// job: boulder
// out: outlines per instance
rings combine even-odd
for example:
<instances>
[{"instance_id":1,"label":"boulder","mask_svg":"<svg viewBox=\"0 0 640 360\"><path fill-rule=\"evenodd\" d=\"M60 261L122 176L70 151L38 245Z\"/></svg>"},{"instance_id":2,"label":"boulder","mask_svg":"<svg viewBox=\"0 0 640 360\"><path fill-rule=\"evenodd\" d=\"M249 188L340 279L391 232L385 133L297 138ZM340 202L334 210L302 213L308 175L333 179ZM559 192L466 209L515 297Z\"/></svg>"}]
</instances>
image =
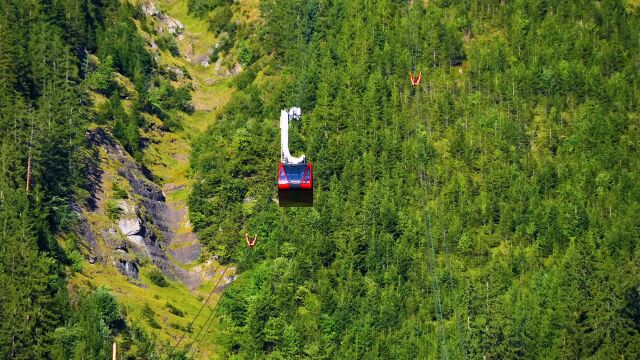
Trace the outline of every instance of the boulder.
<instances>
[{"instance_id":1,"label":"boulder","mask_svg":"<svg viewBox=\"0 0 640 360\"><path fill-rule=\"evenodd\" d=\"M148 16L156 16L160 13L152 0L147 2L143 3L141 7L144 14Z\"/></svg>"},{"instance_id":2,"label":"boulder","mask_svg":"<svg viewBox=\"0 0 640 360\"><path fill-rule=\"evenodd\" d=\"M123 234L127 237L128 240L140 246L145 246L144 236L145 232L141 219L137 217L129 219L122 219L118 220L118 225Z\"/></svg>"},{"instance_id":3,"label":"boulder","mask_svg":"<svg viewBox=\"0 0 640 360\"><path fill-rule=\"evenodd\" d=\"M136 217L132 219L122 219L118 220L118 225L123 234L127 236L140 234L142 229L142 224L140 219Z\"/></svg>"}]
</instances>

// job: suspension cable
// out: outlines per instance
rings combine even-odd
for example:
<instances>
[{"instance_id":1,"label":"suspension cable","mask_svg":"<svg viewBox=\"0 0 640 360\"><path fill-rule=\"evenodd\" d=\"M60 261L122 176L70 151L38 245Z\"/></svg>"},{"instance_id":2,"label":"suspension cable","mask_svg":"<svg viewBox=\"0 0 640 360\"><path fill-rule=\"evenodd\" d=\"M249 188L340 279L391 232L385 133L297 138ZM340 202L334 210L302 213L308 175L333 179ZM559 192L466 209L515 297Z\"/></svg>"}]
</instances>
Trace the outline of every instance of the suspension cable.
<instances>
[{"instance_id":1,"label":"suspension cable","mask_svg":"<svg viewBox=\"0 0 640 360\"><path fill-rule=\"evenodd\" d=\"M186 349L187 354L190 350L193 344L195 343L210 319L214 313L214 310L212 310L208 317L205 320L205 321L199 331L194 338L194 341L189 344ZM211 294L213 294L217 288L219 284L224 277L226 270L230 267L229 263L224 270L216 283L213 287L211 291ZM217 308L218 304L219 304L222 297L221 295L221 297L218 301L214 307L214 309Z\"/></svg>"},{"instance_id":2,"label":"suspension cable","mask_svg":"<svg viewBox=\"0 0 640 360\"><path fill-rule=\"evenodd\" d=\"M220 305L226 293L227 292L223 292L213 308L211 312L203 324L203 326L195 337L193 342L188 346L186 350L186 355L190 352L194 344L196 345L193 352L196 352L198 347L201 340L204 339L210 327L213 323L215 318L214 316ZM247 259L248 255L252 253L252 251L250 248L245 254L242 260L238 263L239 267ZM222 275L214 287L214 291L217 288L218 284L222 278ZM202 333L202 338L199 338Z\"/></svg>"},{"instance_id":3,"label":"suspension cable","mask_svg":"<svg viewBox=\"0 0 640 360\"><path fill-rule=\"evenodd\" d=\"M173 347L173 349L176 349L180 344L184 338L187 332L193 325L203 310L206 305L213 294L215 287L214 287L206 299L203 303L189 325L184 330L181 336L177 342ZM219 267L215 267L214 273L216 272ZM226 270L226 267L223 273L223 275Z\"/></svg>"},{"instance_id":4,"label":"suspension cable","mask_svg":"<svg viewBox=\"0 0 640 360\"><path fill-rule=\"evenodd\" d=\"M434 241L432 235L432 226L431 211L429 210L428 197L429 193L428 188L424 181L425 172L420 171L420 182L425 192L422 203L423 207L427 212L426 226L427 236L430 246L432 267L434 275L435 281L432 281L432 291L434 295L434 309L436 317L440 323L441 330L438 334L438 340L439 346L442 346L442 359L449 359L446 342L446 330L443 317L442 304L441 305L438 271L438 264L435 251ZM411 43L412 49L412 66L414 72L416 68L416 49L418 41L416 40L417 32L415 21L412 21L409 14L409 2L405 8L406 17L408 25L412 27L412 39ZM418 115L419 119L423 119L422 107L418 105ZM428 135L428 143L432 142L430 129L427 125ZM430 175L428 166L426 170L426 175ZM423 145L423 154L426 155L426 150ZM431 175L435 177L435 170L434 168ZM436 183L434 181L434 197ZM414 98L415 92L411 92ZM431 160L429 165L433 166Z\"/></svg>"}]
</instances>

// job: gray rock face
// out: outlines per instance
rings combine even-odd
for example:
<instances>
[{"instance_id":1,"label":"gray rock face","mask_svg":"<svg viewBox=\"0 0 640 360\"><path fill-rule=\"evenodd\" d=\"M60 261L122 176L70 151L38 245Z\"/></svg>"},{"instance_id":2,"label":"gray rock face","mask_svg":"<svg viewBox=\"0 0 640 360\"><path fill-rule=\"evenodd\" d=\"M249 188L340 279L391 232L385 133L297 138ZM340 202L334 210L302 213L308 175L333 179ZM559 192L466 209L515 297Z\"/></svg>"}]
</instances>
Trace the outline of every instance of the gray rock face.
<instances>
[{"instance_id":1,"label":"gray rock face","mask_svg":"<svg viewBox=\"0 0 640 360\"><path fill-rule=\"evenodd\" d=\"M118 174L122 176L128 180L132 186L135 193L149 199L159 201L165 201L165 198L160 187L146 178L135 164L132 164L135 166L128 166L125 168L118 169Z\"/></svg>"},{"instance_id":2,"label":"gray rock face","mask_svg":"<svg viewBox=\"0 0 640 360\"><path fill-rule=\"evenodd\" d=\"M99 248L97 240L96 235L91 228L88 221L84 215L76 204L72 207L77 215L79 220L76 230L81 239L86 239L85 249L87 250L87 258L92 264L96 262L101 260L101 255L99 252Z\"/></svg>"},{"instance_id":3,"label":"gray rock face","mask_svg":"<svg viewBox=\"0 0 640 360\"><path fill-rule=\"evenodd\" d=\"M164 202L165 198L160 187L148 179L132 158L122 148L104 129L98 128L87 133L87 138L90 144L96 148L102 147L111 159L121 164L117 172L129 182L134 194L138 196L140 200L122 200L118 204L123 213L122 218L117 221L117 226L122 234L121 235L114 228L102 229L100 236L108 247L110 247L119 257L129 250L123 242L122 235L131 243L136 244L131 250L135 253L149 257L152 262L169 277L175 279L175 265L171 264L163 248L164 244L159 239L157 231L161 231L167 226L163 224L167 206ZM117 259L115 264L123 274L129 276L137 273L137 264L132 260ZM90 247L94 249L100 248L94 238L85 231L83 236L91 243Z\"/></svg>"},{"instance_id":4,"label":"gray rock face","mask_svg":"<svg viewBox=\"0 0 640 360\"><path fill-rule=\"evenodd\" d=\"M145 15L152 17L154 17L160 21L161 26L156 30L161 33L166 31L172 34L181 34L184 30L184 25L178 20L174 18L170 17L161 11L157 8L154 1L147 1L140 6Z\"/></svg>"},{"instance_id":5,"label":"gray rock face","mask_svg":"<svg viewBox=\"0 0 640 360\"><path fill-rule=\"evenodd\" d=\"M163 25L167 30L170 34L181 34L184 30L184 25L178 20L174 18L168 16L164 14L160 14L159 18L162 22Z\"/></svg>"},{"instance_id":6,"label":"gray rock face","mask_svg":"<svg viewBox=\"0 0 640 360\"><path fill-rule=\"evenodd\" d=\"M143 3L141 7L144 14L148 16L155 16L159 14L159 11L155 5L156 4L152 1L148 1L144 3Z\"/></svg>"},{"instance_id":7,"label":"gray rock face","mask_svg":"<svg viewBox=\"0 0 640 360\"><path fill-rule=\"evenodd\" d=\"M110 258L119 272L133 279L138 279L138 265L134 259L140 256L147 258L170 279L179 280L194 290L202 280L198 272L186 270L168 260L168 253L185 263L197 258L200 252L200 245L195 234L190 234L191 238L179 238L183 240L188 240L189 244L174 252L168 245L178 236L175 232L176 224L185 213L173 211L167 204L162 189L148 178L132 157L128 155L116 140L101 127L87 132L87 139L97 154L98 148L102 148L112 163L116 164L117 174L126 179L133 194L129 193L128 199L119 200L118 205L122 211L117 223L112 227L103 228L94 234L89 223L78 232L86 239L92 254L101 248L97 241L99 237L112 252L103 254L103 258ZM95 180L97 189L103 185L102 172ZM100 156L96 156L95 168L100 169ZM96 211L98 208L90 208L89 211ZM188 234L179 234L184 237Z\"/></svg>"},{"instance_id":8,"label":"gray rock face","mask_svg":"<svg viewBox=\"0 0 640 360\"><path fill-rule=\"evenodd\" d=\"M215 290L215 293L221 293L226 288L231 285L231 283L237 279L237 276L235 275L231 275L233 276L223 276L223 284L218 285Z\"/></svg>"},{"instance_id":9,"label":"gray rock face","mask_svg":"<svg viewBox=\"0 0 640 360\"><path fill-rule=\"evenodd\" d=\"M118 220L118 224L120 229L126 236L135 235L141 234L142 226L141 221L138 217L131 219L124 219Z\"/></svg>"},{"instance_id":10,"label":"gray rock face","mask_svg":"<svg viewBox=\"0 0 640 360\"><path fill-rule=\"evenodd\" d=\"M144 227L142 225L142 221L139 217L135 217L131 219L122 219L118 220L118 225L122 233L126 236L128 240L139 246L144 247L145 245L144 239L145 231Z\"/></svg>"},{"instance_id":11,"label":"gray rock face","mask_svg":"<svg viewBox=\"0 0 640 360\"><path fill-rule=\"evenodd\" d=\"M134 262L123 259L120 259L116 261L116 266L119 272L126 276L136 279L138 279L139 275L138 265Z\"/></svg>"}]
</instances>

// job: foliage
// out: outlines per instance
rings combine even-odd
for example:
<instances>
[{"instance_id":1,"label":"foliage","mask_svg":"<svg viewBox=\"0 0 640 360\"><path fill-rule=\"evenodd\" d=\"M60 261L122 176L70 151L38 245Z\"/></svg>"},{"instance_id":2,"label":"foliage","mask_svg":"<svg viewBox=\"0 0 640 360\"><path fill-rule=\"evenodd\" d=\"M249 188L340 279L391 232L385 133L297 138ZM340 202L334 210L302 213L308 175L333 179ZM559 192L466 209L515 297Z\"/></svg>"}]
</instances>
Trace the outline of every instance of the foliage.
<instances>
[{"instance_id":1,"label":"foliage","mask_svg":"<svg viewBox=\"0 0 640 360\"><path fill-rule=\"evenodd\" d=\"M94 72L90 74L86 81L90 89L97 91L105 95L110 96L116 88L116 82L114 81L113 74L115 70L113 64L113 60L111 56L106 56L106 58L99 64Z\"/></svg>"},{"instance_id":2,"label":"foliage","mask_svg":"<svg viewBox=\"0 0 640 360\"><path fill-rule=\"evenodd\" d=\"M226 30L229 29L230 23L233 13L229 4L224 6L220 6L216 8L209 14L208 19L209 26L208 27L209 31L217 35Z\"/></svg>"},{"instance_id":3,"label":"foliage","mask_svg":"<svg viewBox=\"0 0 640 360\"><path fill-rule=\"evenodd\" d=\"M211 11L219 7L224 6L227 4L232 4L234 0L188 0L187 4L189 13L197 17L204 18Z\"/></svg>"},{"instance_id":4,"label":"foliage","mask_svg":"<svg viewBox=\"0 0 640 360\"><path fill-rule=\"evenodd\" d=\"M108 289L101 287L91 293L81 296L79 306L74 312L75 321L73 326L59 327L53 332L52 337L54 344L51 349L51 358L58 359L110 358L111 354L111 346L117 337L119 351L123 354L124 358L165 358L160 356L165 346L158 343L135 323L128 323L125 318L124 311ZM149 313L145 306L143 310L143 315ZM153 320L153 310L151 310L151 316Z\"/></svg>"},{"instance_id":5,"label":"foliage","mask_svg":"<svg viewBox=\"0 0 640 360\"><path fill-rule=\"evenodd\" d=\"M123 330L124 324L117 301L107 288L99 288L83 299L76 313L77 321L74 326L57 328L53 334L54 341L53 352L53 358L60 359L81 359L86 357L97 358L106 358L110 353L114 333Z\"/></svg>"},{"instance_id":6,"label":"foliage","mask_svg":"<svg viewBox=\"0 0 640 360\"><path fill-rule=\"evenodd\" d=\"M174 305L168 302L167 302L165 306L169 311L172 314L179 317L184 317L184 312Z\"/></svg>"},{"instance_id":7,"label":"foliage","mask_svg":"<svg viewBox=\"0 0 640 360\"><path fill-rule=\"evenodd\" d=\"M148 277L151 282L157 286L162 287L167 287L169 284L161 271L156 268L154 268L148 273Z\"/></svg>"},{"instance_id":8,"label":"foliage","mask_svg":"<svg viewBox=\"0 0 640 360\"><path fill-rule=\"evenodd\" d=\"M123 188L123 186L120 181L114 181L112 187L112 191L115 199L127 199L128 195L127 191Z\"/></svg>"},{"instance_id":9,"label":"foliage","mask_svg":"<svg viewBox=\"0 0 640 360\"><path fill-rule=\"evenodd\" d=\"M157 78L148 90L146 101L146 106L142 109L157 115L161 118L165 118L169 116L168 111L175 109L187 112L192 112L190 88L186 86L175 89L168 80Z\"/></svg>"},{"instance_id":10,"label":"foliage","mask_svg":"<svg viewBox=\"0 0 640 360\"><path fill-rule=\"evenodd\" d=\"M173 34L167 32L159 36L156 40L157 45L161 50L168 51L174 56L180 56L180 52Z\"/></svg>"},{"instance_id":11,"label":"foliage","mask_svg":"<svg viewBox=\"0 0 640 360\"><path fill-rule=\"evenodd\" d=\"M116 221L119 219L123 212L123 210L117 202L112 200L108 200L106 206L106 213L110 220Z\"/></svg>"},{"instance_id":12,"label":"foliage","mask_svg":"<svg viewBox=\"0 0 640 360\"><path fill-rule=\"evenodd\" d=\"M114 17L107 20L107 26L102 29L98 34L97 38L98 48L98 55L101 59L105 59L110 56L113 60L114 67L125 76L134 77L142 75L146 76L151 73L154 63L153 59L149 53L145 48L145 41L138 33L135 25L133 21L133 14L137 7L129 3L126 3L119 7Z\"/></svg>"},{"instance_id":13,"label":"foliage","mask_svg":"<svg viewBox=\"0 0 640 360\"><path fill-rule=\"evenodd\" d=\"M160 325L155 318L156 313L155 312L148 304L144 304L143 308L142 309L142 315L150 326L155 329L160 329L161 327Z\"/></svg>"},{"instance_id":14,"label":"foliage","mask_svg":"<svg viewBox=\"0 0 640 360\"><path fill-rule=\"evenodd\" d=\"M240 279L227 288L220 308L225 332L218 340L226 356L248 358L579 358L638 357L640 340L637 304L638 275L640 190L638 144L638 38L640 15L619 2L566 4L549 1L490 2L405 1L261 1L262 26L248 44L263 58L252 66L258 74L235 79L236 91L212 128L194 143L191 157L195 183L189 202L191 220L205 246L228 259L239 260ZM305 153L314 164L315 206L311 209L279 209L275 200L275 168L279 146L278 111L291 106L302 106L304 117L290 137L291 148ZM250 254L245 253L244 232L258 233L260 240ZM420 88L409 85L408 72L421 70L425 77Z\"/></svg>"},{"instance_id":15,"label":"foliage","mask_svg":"<svg viewBox=\"0 0 640 360\"><path fill-rule=\"evenodd\" d=\"M250 65L255 59L255 54L252 53L252 51L249 46L245 43L240 44L238 52L239 52L238 57L239 63L246 67Z\"/></svg>"},{"instance_id":16,"label":"foliage","mask_svg":"<svg viewBox=\"0 0 640 360\"><path fill-rule=\"evenodd\" d=\"M88 89L110 97L100 106L95 120L112 126L115 134L129 152L137 155L141 143L138 128L143 125L139 112L156 65L145 47L145 40L139 35L132 17L142 18L138 7L113 0L94 2L75 0L53 1L10 1L0 1L0 144L0 279L3 289L0 295L0 357L15 359L67 358L106 358L115 335L119 332L129 344L124 349L138 348L134 353L140 357L159 357L156 343L141 332L125 326L122 311L106 288L79 295L67 291L65 266L72 266L75 271L82 270L83 256L78 246L63 247L57 243L63 233L75 230L79 206L89 191L85 170L87 151L85 137L88 123L93 117ZM127 96L134 96L131 108L127 111L122 104L116 84L117 72L130 76L137 89L121 89ZM179 107L184 108L189 98L188 90L176 90ZM96 54L102 60L93 72L89 67L89 58ZM27 190L27 164L31 165ZM116 207L111 206L111 215L115 218Z\"/></svg>"},{"instance_id":17,"label":"foliage","mask_svg":"<svg viewBox=\"0 0 640 360\"><path fill-rule=\"evenodd\" d=\"M94 48L96 43L95 32L106 9L93 7L84 11L73 1L48 3L46 8L39 1L2 1L0 6L0 105L0 281L2 285L0 315L0 358L30 359L51 357L54 330L69 319L67 296L63 263L72 263L56 240L57 233L71 229L75 222L75 216L70 205L74 192L84 186L82 151L86 121L89 116L87 96L82 92L81 79L84 50ZM29 192L27 192L27 166L30 162ZM51 14L67 14L58 17Z\"/></svg>"},{"instance_id":18,"label":"foliage","mask_svg":"<svg viewBox=\"0 0 640 360\"><path fill-rule=\"evenodd\" d=\"M210 56L210 62L216 62L221 55L222 54L227 52L233 47L234 43L234 39L228 32L224 32L219 35L218 40Z\"/></svg>"}]
</instances>

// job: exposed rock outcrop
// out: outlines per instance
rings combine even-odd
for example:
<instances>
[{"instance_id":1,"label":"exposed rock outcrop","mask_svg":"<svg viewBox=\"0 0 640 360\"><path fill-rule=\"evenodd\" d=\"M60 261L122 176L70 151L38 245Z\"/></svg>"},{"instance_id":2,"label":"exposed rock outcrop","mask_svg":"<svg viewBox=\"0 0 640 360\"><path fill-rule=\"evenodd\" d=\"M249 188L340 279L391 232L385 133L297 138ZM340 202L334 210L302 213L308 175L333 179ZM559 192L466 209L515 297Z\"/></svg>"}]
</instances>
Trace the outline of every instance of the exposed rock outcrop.
<instances>
[{"instance_id":1,"label":"exposed rock outcrop","mask_svg":"<svg viewBox=\"0 0 640 360\"><path fill-rule=\"evenodd\" d=\"M120 259L116 261L116 266L119 272L125 275L134 279L138 279L139 275L138 265L134 262L123 259Z\"/></svg>"},{"instance_id":2,"label":"exposed rock outcrop","mask_svg":"<svg viewBox=\"0 0 640 360\"><path fill-rule=\"evenodd\" d=\"M118 202L119 214L112 227L105 228L96 233L82 212L78 210L79 216L85 221L80 223L79 233L86 240L89 253L94 254L100 249L97 238L101 238L104 244L111 249L111 254L105 254L99 258L104 261L111 257L116 267L121 273L134 279L138 278L138 264L136 258L147 258L169 278L182 281L190 287L195 287L202 281L199 275L183 269L169 260L168 252L182 260L193 261L200 255L200 244L192 233L194 245L175 252L168 249L168 244L176 236L172 230L172 223L177 221L175 214L166 203L164 194L159 186L147 178L135 161L108 132L101 128L97 128L87 133L87 139L94 149L102 148L111 162L116 164L116 173L127 181L132 193L128 199L123 199ZM100 169L99 156L93 159L94 163L92 170L95 175L91 180L96 193L91 195L94 206L88 206L89 211L98 211L98 203L100 203L103 179L101 172L94 169ZM130 252L138 256L130 256ZM187 254L182 253L186 250Z\"/></svg>"},{"instance_id":3,"label":"exposed rock outcrop","mask_svg":"<svg viewBox=\"0 0 640 360\"><path fill-rule=\"evenodd\" d=\"M178 20L169 16L157 8L154 1L146 1L141 6L143 13L148 16L155 18L159 20L160 24L156 29L159 33L168 32L172 34L181 34L184 30L184 25Z\"/></svg>"},{"instance_id":4,"label":"exposed rock outcrop","mask_svg":"<svg viewBox=\"0 0 640 360\"><path fill-rule=\"evenodd\" d=\"M144 232L142 227L142 223L141 219L137 218L131 219L122 219L118 220L118 225L123 234L132 242L140 246L144 246Z\"/></svg>"}]
</instances>

